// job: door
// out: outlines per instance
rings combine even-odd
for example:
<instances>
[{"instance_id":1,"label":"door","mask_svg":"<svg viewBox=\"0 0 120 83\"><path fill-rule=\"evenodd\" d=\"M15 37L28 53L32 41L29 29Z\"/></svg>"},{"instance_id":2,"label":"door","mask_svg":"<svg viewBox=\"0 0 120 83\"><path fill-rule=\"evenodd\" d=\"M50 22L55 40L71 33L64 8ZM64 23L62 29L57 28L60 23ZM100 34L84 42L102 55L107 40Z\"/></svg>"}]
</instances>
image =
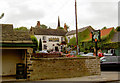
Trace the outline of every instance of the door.
<instances>
[{"instance_id":1,"label":"door","mask_svg":"<svg viewBox=\"0 0 120 83\"><path fill-rule=\"evenodd\" d=\"M56 45L55 50L55 51L59 51L58 47Z\"/></svg>"}]
</instances>

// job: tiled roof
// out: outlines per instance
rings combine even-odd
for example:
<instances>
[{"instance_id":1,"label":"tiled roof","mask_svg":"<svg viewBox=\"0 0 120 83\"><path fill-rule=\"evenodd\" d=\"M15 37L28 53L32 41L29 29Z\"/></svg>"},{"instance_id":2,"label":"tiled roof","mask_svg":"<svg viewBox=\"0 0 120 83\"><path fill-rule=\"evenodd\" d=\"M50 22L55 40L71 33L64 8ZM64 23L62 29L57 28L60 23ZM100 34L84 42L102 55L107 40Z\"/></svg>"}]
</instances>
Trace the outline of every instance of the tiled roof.
<instances>
[{"instance_id":1,"label":"tiled roof","mask_svg":"<svg viewBox=\"0 0 120 83\"><path fill-rule=\"evenodd\" d=\"M101 36L101 37L104 36L109 35L113 28L114 30L114 27L113 27L111 28L100 30ZM92 39L92 34L90 32L90 37L87 39L85 40L89 40Z\"/></svg>"},{"instance_id":2,"label":"tiled roof","mask_svg":"<svg viewBox=\"0 0 120 83\"><path fill-rule=\"evenodd\" d=\"M32 30L35 36L36 35L47 35L60 36L65 36L66 33L67 32L62 29L49 29L37 28L33 28L32 26Z\"/></svg>"},{"instance_id":3,"label":"tiled roof","mask_svg":"<svg viewBox=\"0 0 120 83\"><path fill-rule=\"evenodd\" d=\"M2 34L0 36L2 37L2 41L33 41L31 39L28 31L17 31L13 30L13 25L5 24L0 24L0 29L2 30Z\"/></svg>"},{"instance_id":4,"label":"tiled roof","mask_svg":"<svg viewBox=\"0 0 120 83\"><path fill-rule=\"evenodd\" d=\"M80 29L78 29L78 32L81 32L87 29L88 28L91 32L95 30L90 26L86 26L88 27L84 27ZM76 34L76 30L73 30L66 33L67 36L70 35Z\"/></svg>"},{"instance_id":5,"label":"tiled roof","mask_svg":"<svg viewBox=\"0 0 120 83\"><path fill-rule=\"evenodd\" d=\"M103 36L107 35L112 31L113 27L112 28L104 29L99 32L101 32L101 36Z\"/></svg>"}]
</instances>

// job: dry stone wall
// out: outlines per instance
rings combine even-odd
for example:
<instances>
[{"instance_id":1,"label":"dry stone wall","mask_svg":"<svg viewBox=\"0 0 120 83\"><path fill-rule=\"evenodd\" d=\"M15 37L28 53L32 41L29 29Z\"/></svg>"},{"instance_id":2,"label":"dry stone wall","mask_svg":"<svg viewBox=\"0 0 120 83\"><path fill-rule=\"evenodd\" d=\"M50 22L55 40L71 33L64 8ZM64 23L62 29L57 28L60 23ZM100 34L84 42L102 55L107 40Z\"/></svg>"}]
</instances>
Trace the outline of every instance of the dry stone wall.
<instances>
[{"instance_id":1,"label":"dry stone wall","mask_svg":"<svg viewBox=\"0 0 120 83\"><path fill-rule=\"evenodd\" d=\"M82 57L78 58L47 58L31 59L32 63L32 70L34 70L30 73L29 77L30 76L29 80L36 80L49 79L64 78L73 77L77 77L91 75L97 75L101 74L100 69L100 62L98 58L94 57Z\"/></svg>"}]
</instances>

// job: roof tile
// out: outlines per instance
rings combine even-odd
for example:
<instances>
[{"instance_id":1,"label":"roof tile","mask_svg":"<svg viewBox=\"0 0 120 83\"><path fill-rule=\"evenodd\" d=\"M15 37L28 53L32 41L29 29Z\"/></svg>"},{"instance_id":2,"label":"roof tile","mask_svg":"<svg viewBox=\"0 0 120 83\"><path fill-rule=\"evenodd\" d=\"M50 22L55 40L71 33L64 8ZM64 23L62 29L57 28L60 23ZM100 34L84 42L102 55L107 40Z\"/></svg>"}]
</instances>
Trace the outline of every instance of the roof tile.
<instances>
[{"instance_id":1,"label":"roof tile","mask_svg":"<svg viewBox=\"0 0 120 83\"><path fill-rule=\"evenodd\" d=\"M35 35L48 35L61 36L65 36L66 33L67 32L62 29L49 29L37 28L32 28Z\"/></svg>"},{"instance_id":2,"label":"roof tile","mask_svg":"<svg viewBox=\"0 0 120 83\"><path fill-rule=\"evenodd\" d=\"M87 29L88 28L91 32L95 30L90 26L86 26L88 27L84 27L80 29L78 29L78 32L81 32ZM76 30L73 30L68 32L67 31L66 35L72 35L76 34Z\"/></svg>"},{"instance_id":3,"label":"roof tile","mask_svg":"<svg viewBox=\"0 0 120 83\"><path fill-rule=\"evenodd\" d=\"M0 24L1 27L0 28L2 28L2 41L21 41L19 40L26 41L32 41L30 37L30 35L28 31L19 31L13 30L13 25L9 24Z\"/></svg>"}]
</instances>

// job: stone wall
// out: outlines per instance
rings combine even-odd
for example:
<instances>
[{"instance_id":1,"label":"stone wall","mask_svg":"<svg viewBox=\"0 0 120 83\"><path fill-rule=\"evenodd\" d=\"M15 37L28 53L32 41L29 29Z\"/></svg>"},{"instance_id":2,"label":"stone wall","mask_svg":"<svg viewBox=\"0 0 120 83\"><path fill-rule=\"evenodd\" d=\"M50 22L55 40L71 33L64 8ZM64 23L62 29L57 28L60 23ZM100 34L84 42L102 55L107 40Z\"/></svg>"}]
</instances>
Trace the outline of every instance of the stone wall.
<instances>
[{"instance_id":1,"label":"stone wall","mask_svg":"<svg viewBox=\"0 0 120 83\"><path fill-rule=\"evenodd\" d=\"M62 78L77 77L91 75L97 75L101 74L100 69L100 62L98 58L94 57L87 57L71 58L66 58L60 57L62 58L43 58L35 59L31 59L32 63L31 69L34 71L31 71L29 80L36 80L49 79Z\"/></svg>"}]
</instances>

